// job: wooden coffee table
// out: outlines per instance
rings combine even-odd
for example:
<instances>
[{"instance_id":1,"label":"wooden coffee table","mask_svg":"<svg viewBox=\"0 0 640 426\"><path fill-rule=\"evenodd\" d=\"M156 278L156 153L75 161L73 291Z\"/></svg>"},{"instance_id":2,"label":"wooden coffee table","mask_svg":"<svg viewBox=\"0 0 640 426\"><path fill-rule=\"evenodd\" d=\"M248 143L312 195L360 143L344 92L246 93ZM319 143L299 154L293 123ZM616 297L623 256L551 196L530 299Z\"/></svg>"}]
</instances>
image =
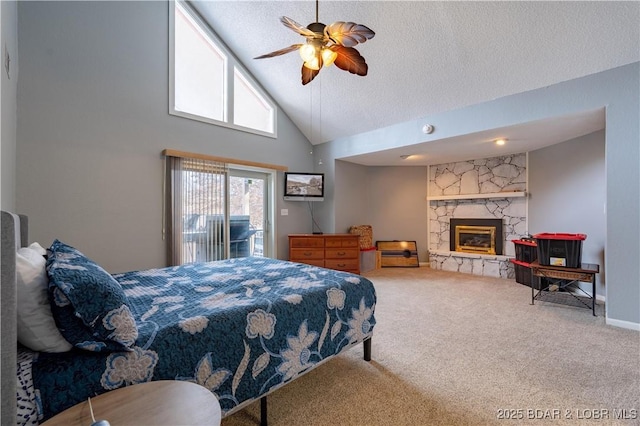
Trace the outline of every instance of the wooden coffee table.
<instances>
[{"instance_id":1,"label":"wooden coffee table","mask_svg":"<svg viewBox=\"0 0 640 426\"><path fill-rule=\"evenodd\" d=\"M136 425L168 425L210 425L219 426L221 421L221 409L217 399L209 390L197 384L189 382L167 380L165 381L154 381L120 388L91 398L91 403L96 421L101 420L107 420L111 426ZM89 403L85 401L70 408L43 423L42 426L91 426L92 420Z\"/></svg>"}]
</instances>

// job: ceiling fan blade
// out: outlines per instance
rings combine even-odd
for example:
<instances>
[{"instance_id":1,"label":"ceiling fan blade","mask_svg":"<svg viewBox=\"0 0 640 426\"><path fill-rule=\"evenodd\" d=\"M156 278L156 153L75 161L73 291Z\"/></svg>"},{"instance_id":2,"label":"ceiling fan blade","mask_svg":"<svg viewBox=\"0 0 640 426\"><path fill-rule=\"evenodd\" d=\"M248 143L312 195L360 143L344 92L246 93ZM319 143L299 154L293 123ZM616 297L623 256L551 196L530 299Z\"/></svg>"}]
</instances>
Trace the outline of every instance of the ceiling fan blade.
<instances>
[{"instance_id":1,"label":"ceiling fan blade","mask_svg":"<svg viewBox=\"0 0 640 426\"><path fill-rule=\"evenodd\" d=\"M303 45L301 44L295 44L288 47L268 53L254 58L255 59L260 59L273 57L285 54L294 51L298 49Z\"/></svg>"},{"instance_id":2,"label":"ceiling fan blade","mask_svg":"<svg viewBox=\"0 0 640 426\"><path fill-rule=\"evenodd\" d=\"M365 60L355 48L338 45L335 45L330 48L338 54L334 62L337 67L348 72L362 76L366 76L368 71L368 66L365 61Z\"/></svg>"},{"instance_id":3,"label":"ceiling fan blade","mask_svg":"<svg viewBox=\"0 0 640 426\"><path fill-rule=\"evenodd\" d=\"M363 43L375 36L375 32L365 26L351 22L338 21L325 27L325 35L335 43L347 47L353 47L359 43Z\"/></svg>"},{"instance_id":4,"label":"ceiling fan blade","mask_svg":"<svg viewBox=\"0 0 640 426\"><path fill-rule=\"evenodd\" d=\"M317 35L314 32L301 25L292 19L285 16L281 16L280 20L286 27L306 37L313 37Z\"/></svg>"},{"instance_id":5,"label":"ceiling fan blade","mask_svg":"<svg viewBox=\"0 0 640 426\"><path fill-rule=\"evenodd\" d=\"M302 68L301 73L301 77L302 85L305 85L312 81L319 73L320 69L316 70L312 70L303 65Z\"/></svg>"}]
</instances>

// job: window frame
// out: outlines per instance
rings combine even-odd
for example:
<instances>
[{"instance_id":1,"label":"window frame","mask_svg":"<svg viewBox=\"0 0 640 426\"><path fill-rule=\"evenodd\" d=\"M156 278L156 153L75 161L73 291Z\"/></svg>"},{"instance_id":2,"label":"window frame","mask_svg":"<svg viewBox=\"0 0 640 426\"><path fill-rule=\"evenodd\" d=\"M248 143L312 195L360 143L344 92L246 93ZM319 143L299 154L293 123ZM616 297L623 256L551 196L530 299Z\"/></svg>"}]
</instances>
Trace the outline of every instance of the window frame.
<instances>
[{"instance_id":1,"label":"window frame","mask_svg":"<svg viewBox=\"0 0 640 426\"><path fill-rule=\"evenodd\" d=\"M169 5L169 114L180 117L263 136L277 139L278 106L274 101L237 58L233 52L225 44L192 6L183 0L172 0L168 2ZM188 15L210 39L213 44L227 56L226 66L224 78L225 82L224 93L224 109L223 113L224 121L217 120L191 113L175 110L175 7L181 7ZM240 125L234 123L234 73L237 69L241 77L245 79L255 91L273 110L272 118L273 132L269 132Z\"/></svg>"}]
</instances>

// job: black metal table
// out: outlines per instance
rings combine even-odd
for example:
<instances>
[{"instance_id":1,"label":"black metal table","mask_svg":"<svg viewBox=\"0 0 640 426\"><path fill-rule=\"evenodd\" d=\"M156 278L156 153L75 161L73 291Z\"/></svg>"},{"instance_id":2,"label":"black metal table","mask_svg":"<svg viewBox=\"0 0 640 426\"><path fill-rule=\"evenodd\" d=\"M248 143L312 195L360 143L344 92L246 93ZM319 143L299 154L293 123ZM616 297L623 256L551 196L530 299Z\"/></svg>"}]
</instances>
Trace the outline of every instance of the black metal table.
<instances>
[{"instance_id":1,"label":"black metal table","mask_svg":"<svg viewBox=\"0 0 640 426\"><path fill-rule=\"evenodd\" d=\"M594 317L596 316L595 309L596 290L595 279L596 274L599 273L599 265L595 264L582 263L580 268L572 268L560 266L550 266L542 265L536 260L530 264L532 279L547 278L546 282L551 283L545 287L538 285L539 290L535 293L533 282L531 288L532 297L531 304L534 304L535 299L540 299L545 291L548 295L550 287L557 285L559 290L565 289L569 290L570 286L576 289L585 295L584 297L591 300L591 307L586 303L577 295L572 292L564 293L569 295L586 307L591 309ZM591 296L577 285L580 282L592 283L592 291ZM553 300L544 300L549 301L553 302Z\"/></svg>"}]
</instances>

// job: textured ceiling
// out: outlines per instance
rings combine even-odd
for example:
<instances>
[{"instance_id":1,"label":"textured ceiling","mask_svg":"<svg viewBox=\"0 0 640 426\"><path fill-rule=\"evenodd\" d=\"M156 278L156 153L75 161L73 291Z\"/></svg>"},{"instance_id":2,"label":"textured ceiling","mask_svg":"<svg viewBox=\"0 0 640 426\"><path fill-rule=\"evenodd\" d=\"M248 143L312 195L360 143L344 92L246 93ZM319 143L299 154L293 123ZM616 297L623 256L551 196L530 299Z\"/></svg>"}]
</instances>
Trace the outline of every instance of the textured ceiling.
<instances>
[{"instance_id":1,"label":"textured ceiling","mask_svg":"<svg viewBox=\"0 0 640 426\"><path fill-rule=\"evenodd\" d=\"M279 22L279 17L286 16L305 26L315 20L315 1L204 1L192 3L206 20L312 143L316 144L518 93L535 89L635 62L640 60L640 2L475 2L319 1L319 20L326 24L341 20L365 24L377 33L374 38L356 47L369 65L368 77L360 77L333 67L323 69L315 80L303 87L300 82L301 59L296 52L273 58L254 60L256 56L305 40ZM521 151L560 142L604 127L604 113L591 111L569 120L558 118L552 127L557 129L557 137L551 135L537 146L527 145L536 142L524 132L528 127L503 129L502 135L510 137L507 131L517 132ZM400 150L350 159L361 164L397 165ZM453 145L449 140L442 148L441 159L449 158L446 147ZM461 140L456 142L473 144L473 140Z\"/></svg>"}]
</instances>

